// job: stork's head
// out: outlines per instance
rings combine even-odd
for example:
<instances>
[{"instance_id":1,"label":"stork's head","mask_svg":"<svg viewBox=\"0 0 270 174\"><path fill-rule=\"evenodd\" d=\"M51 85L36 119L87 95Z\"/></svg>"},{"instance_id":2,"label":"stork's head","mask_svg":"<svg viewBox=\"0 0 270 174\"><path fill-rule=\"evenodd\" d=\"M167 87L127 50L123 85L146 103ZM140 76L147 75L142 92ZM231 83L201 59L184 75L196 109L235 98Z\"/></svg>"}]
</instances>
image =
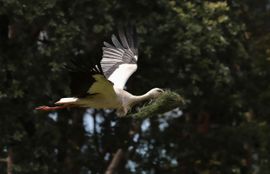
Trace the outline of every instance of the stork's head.
<instances>
[{"instance_id":1,"label":"stork's head","mask_svg":"<svg viewBox=\"0 0 270 174\"><path fill-rule=\"evenodd\" d=\"M148 93L152 98L156 98L161 95L161 94L165 91L159 88L155 88L151 89Z\"/></svg>"}]
</instances>

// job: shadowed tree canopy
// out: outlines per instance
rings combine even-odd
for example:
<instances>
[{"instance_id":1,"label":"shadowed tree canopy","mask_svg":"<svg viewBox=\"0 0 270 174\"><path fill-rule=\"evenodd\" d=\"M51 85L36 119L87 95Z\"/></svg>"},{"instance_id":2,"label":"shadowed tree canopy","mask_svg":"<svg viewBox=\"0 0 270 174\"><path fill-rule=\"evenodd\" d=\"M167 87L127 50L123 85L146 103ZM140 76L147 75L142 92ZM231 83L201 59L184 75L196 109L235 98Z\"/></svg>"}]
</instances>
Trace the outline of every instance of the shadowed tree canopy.
<instances>
[{"instance_id":1,"label":"shadowed tree canopy","mask_svg":"<svg viewBox=\"0 0 270 174\"><path fill-rule=\"evenodd\" d=\"M133 1L114 0L110 1L100 0L65 0L22 1L0 0L0 157L0 173L76 174L101 173L177 173L194 174L233 173L237 174L260 173L269 173L270 147L269 122L270 86L268 82L270 74L269 62L270 52L269 10L270 5L268 0L257 2L251 0L241 1L203 1L199 0L185 1L166 0L148 1L141 0ZM72 95L69 86L71 80L67 72L62 70L71 59L81 58L87 60L96 61L101 60L103 41L109 41L112 33L116 33L118 28L129 24L137 26L139 51L138 70L128 82L127 89L135 94L141 94L153 87L158 87L171 90L159 100L137 106L127 118L117 118L114 111L108 110L78 109L47 113L33 111L35 107L45 103L54 103L59 97ZM172 107L170 112L163 113L171 99L178 99L179 95L183 97L184 105L180 104ZM161 112L153 112L157 107ZM133 119L137 116L143 119Z\"/></svg>"}]
</instances>

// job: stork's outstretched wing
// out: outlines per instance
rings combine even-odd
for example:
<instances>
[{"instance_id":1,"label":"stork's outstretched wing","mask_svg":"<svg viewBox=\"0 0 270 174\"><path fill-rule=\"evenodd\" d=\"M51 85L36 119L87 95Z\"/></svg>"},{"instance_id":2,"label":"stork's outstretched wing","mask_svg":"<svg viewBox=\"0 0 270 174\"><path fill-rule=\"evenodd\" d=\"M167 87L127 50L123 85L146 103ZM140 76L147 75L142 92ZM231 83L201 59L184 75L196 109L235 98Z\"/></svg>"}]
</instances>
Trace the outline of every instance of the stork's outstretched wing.
<instances>
[{"instance_id":1,"label":"stork's outstretched wing","mask_svg":"<svg viewBox=\"0 0 270 174\"><path fill-rule=\"evenodd\" d=\"M113 82L116 87L123 89L127 81L132 74L136 71L137 67L138 52L137 45L136 37L134 32L131 29L126 32L126 34L123 30L119 30L119 37L121 42L119 42L119 41L115 35L112 35L112 39L113 45L110 44L104 41L103 54L101 62L101 66L105 75L109 80Z\"/></svg>"},{"instance_id":2,"label":"stork's outstretched wing","mask_svg":"<svg viewBox=\"0 0 270 174\"><path fill-rule=\"evenodd\" d=\"M113 83L108 80L104 75L101 67L100 64L95 65L93 64L83 64L83 62L79 62L78 60L75 60L67 67L70 73L71 79L70 87L72 95L79 98L86 97L90 95L102 94L105 98L106 97L110 98L115 96L116 95L113 88Z\"/></svg>"}]
</instances>

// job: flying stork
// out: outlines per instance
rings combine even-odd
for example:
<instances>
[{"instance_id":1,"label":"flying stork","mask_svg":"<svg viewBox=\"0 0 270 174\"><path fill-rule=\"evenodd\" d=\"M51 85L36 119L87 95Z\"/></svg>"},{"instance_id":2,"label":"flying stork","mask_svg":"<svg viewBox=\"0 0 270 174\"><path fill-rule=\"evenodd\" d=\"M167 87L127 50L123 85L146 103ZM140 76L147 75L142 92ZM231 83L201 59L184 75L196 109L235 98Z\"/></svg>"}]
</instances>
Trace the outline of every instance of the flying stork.
<instances>
[{"instance_id":1,"label":"flying stork","mask_svg":"<svg viewBox=\"0 0 270 174\"><path fill-rule=\"evenodd\" d=\"M119 39L113 34L111 38L113 44L110 44L104 41L103 54L101 62L91 67L83 68L82 69L76 68L71 69L71 86L70 84L71 92L74 97L62 98L58 101L54 103L59 106L56 106L51 107L47 106L40 106L36 108L36 110L51 111L72 107L78 107L102 109L117 109L117 116L125 116L133 105L145 100L156 98L164 91L159 88L154 88L143 95L137 96L131 94L124 89L126 83L130 76L137 70L138 50L135 34L132 30L125 31L119 29ZM78 61L73 64L81 64Z\"/></svg>"}]
</instances>

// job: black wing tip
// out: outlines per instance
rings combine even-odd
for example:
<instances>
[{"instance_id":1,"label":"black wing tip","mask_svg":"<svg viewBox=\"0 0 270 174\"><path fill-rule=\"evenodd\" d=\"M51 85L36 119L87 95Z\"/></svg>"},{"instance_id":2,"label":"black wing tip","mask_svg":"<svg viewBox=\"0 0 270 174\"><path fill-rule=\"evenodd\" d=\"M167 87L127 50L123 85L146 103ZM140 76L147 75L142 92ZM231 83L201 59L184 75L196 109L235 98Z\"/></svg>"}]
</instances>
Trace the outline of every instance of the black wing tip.
<instances>
[{"instance_id":1,"label":"black wing tip","mask_svg":"<svg viewBox=\"0 0 270 174\"><path fill-rule=\"evenodd\" d=\"M136 27L133 25L127 24L129 25L119 25L117 31L118 29L118 37L114 34L111 35L111 38L113 45L105 41L103 43L104 46L108 48L108 47L115 48L130 49L133 53L134 55L138 56L138 49L137 34ZM104 51L104 48L103 49Z\"/></svg>"},{"instance_id":2,"label":"black wing tip","mask_svg":"<svg viewBox=\"0 0 270 174\"><path fill-rule=\"evenodd\" d=\"M104 74L100 64L100 61L94 61L88 58L85 58L77 57L69 60L68 62L64 67L67 71L71 73L76 72L86 72L90 73L90 75L94 73L95 74Z\"/></svg>"},{"instance_id":3,"label":"black wing tip","mask_svg":"<svg viewBox=\"0 0 270 174\"><path fill-rule=\"evenodd\" d=\"M92 67L91 66L90 71L96 74L100 74L104 75L102 68L100 63L96 64L94 64L96 65Z\"/></svg>"},{"instance_id":4,"label":"black wing tip","mask_svg":"<svg viewBox=\"0 0 270 174\"><path fill-rule=\"evenodd\" d=\"M92 76L99 74L104 76L100 63L98 64L92 65L91 67L87 66L83 66L86 67L88 68L86 68L76 67L72 69L69 70L69 74L71 79L70 84L70 88L72 95L77 97L82 98L86 96L87 95L89 95L88 90L95 81L95 78Z\"/></svg>"},{"instance_id":5,"label":"black wing tip","mask_svg":"<svg viewBox=\"0 0 270 174\"><path fill-rule=\"evenodd\" d=\"M121 41L122 45L125 45L125 39L127 42L129 48L130 46L130 48L135 55L138 55L138 46L137 35L137 31L135 25L133 24L128 23L127 25L120 25L118 28L118 35Z\"/></svg>"}]
</instances>

